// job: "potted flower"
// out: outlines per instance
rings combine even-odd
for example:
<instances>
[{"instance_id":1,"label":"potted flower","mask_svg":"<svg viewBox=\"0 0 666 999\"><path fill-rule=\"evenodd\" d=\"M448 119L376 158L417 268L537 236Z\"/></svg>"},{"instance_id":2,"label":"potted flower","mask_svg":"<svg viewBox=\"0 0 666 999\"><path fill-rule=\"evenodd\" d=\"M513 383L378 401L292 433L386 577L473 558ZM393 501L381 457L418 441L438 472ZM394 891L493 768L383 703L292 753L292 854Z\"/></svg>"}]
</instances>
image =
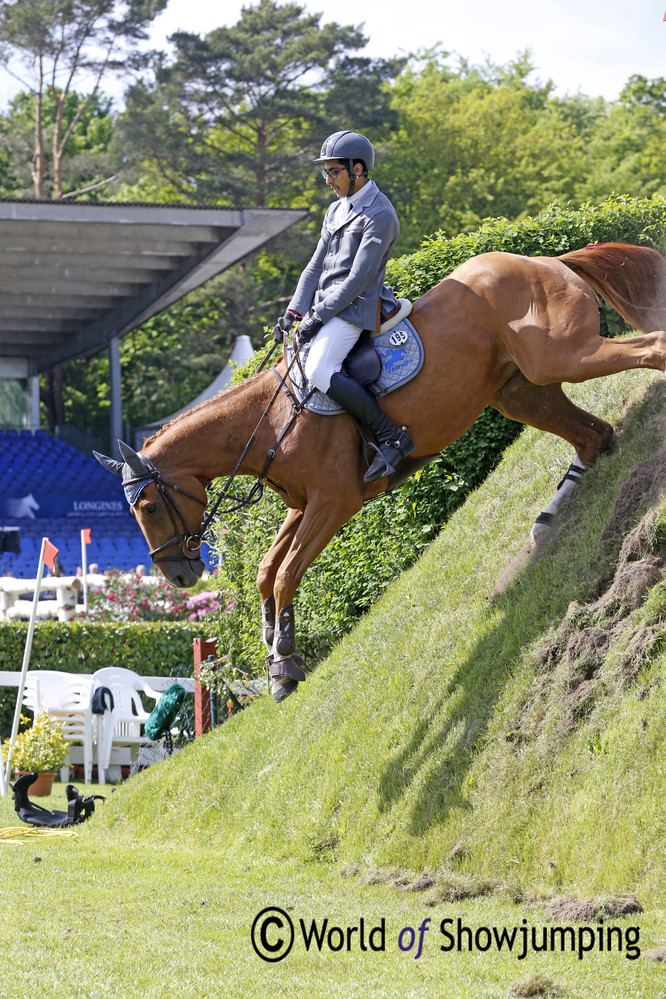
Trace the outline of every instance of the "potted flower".
<instances>
[{"instance_id":1,"label":"potted flower","mask_svg":"<svg viewBox=\"0 0 666 999\"><path fill-rule=\"evenodd\" d=\"M31 796L46 796L50 794L56 771L63 766L68 757L70 746L63 734L63 725L50 719L46 711L42 710L36 716L32 727L17 735L12 755L12 762L17 778L22 773L38 772L39 776L37 781L31 785L29 792ZM6 752L10 748L6 745Z\"/></svg>"}]
</instances>

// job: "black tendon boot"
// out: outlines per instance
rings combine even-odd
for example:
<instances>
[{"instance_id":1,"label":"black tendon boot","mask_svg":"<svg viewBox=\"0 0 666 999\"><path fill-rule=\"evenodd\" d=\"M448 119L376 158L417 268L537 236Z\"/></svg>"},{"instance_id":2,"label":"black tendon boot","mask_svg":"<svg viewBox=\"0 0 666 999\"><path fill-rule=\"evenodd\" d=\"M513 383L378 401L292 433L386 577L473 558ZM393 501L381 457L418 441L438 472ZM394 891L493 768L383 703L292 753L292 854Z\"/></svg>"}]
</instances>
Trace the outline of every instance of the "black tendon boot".
<instances>
[{"instance_id":1,"label":"black tendon boot","mask_svg":"<svg viewBox=\"0 0 666 999\"><path fill-rule=\"evenodd\" d=\"M368 426L372 430L377 442L377 453L364 478L366 482L376 481L393 473L402 459L410 454L416 448L405 427L399 428L386 416L374 395L358 382L341 372L335 372L332 376L327 394L361 423Z\"/></svg>"}]
</instances>

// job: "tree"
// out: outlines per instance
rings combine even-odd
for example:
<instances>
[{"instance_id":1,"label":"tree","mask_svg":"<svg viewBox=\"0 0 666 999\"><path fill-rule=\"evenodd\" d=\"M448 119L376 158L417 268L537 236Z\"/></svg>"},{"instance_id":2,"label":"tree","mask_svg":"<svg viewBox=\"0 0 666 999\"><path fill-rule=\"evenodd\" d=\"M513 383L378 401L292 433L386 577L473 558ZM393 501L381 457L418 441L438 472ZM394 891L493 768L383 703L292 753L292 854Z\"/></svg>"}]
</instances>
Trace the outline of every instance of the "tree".
<instances>
[{"instance_id":1,"label":"tree","mask_svg":"<svg viewBox=\"0 0 666 999\"><path fill-rule=\"evenodd\" d=\"M592 166L580 193L585 200L599 200L611 193L619 193L642 197L666 192L666 160L664 156L666 145L666 78L649 80L639 75L633 75L622 90L617 101L608 107L606 115L598 120L589 135L588 155Z\"/></svg>"},{"instance_id":2,"label":"tree","mask_svg":"<svg viewBox=\"0 0 666 999\"><path fill-rule=\"evenodd\" d=\"M505 66L474 67L462 62L455 70L448 64L450 55L436 50L425 53L424 65L403 74L394 88L394 103L401 118L387 169L389 174L386 184L381 167L378 176L392 195L402 223L399 251L415 248L429 234L442 229L448 236L475 228L487 217L500 216L515 219L537 212L555 199L568 200L573 196L576 180L571 164L580 162L583 143L573 124L558 114L550 95L553 84L526 81L533 69L526 55Z\"/></svg>"},{"instance_id":3,"label":"tree","mask_svg":"<svg viewBox=\"0 0 666 999\"><path fill-rule=\"evenodd\" d=\"M85 194L86 200L94 200L104 193L103 181L112 171L110 147L113 129L113 118L110 98L97 94L90 99L71 90L65 102L63 119L67 129L85 102L85 107L63 153L61 167L61 189L63 198ZM6 113L0 116L0 195L4 197L31 197L31 162L34 139L35 97L32 93L21 92L13 98ZM44 95L42 110L43 131L47 139L51 137L55 126L57 103L49 92ZM53 176L52 161L48 141L45 145L44 166L44 179L46 188L51 184Z\"/></svg>"},{"instance_id":4,"label":"tree","mask_svg":"<svg viewBox=\"0 0 666 999\"><path fill-rule=\"evenodd\" d=\"M32 174L35 198L44 198L47 192L45 133L45 101L49 96L55 107L52 134L52 165L51 196L57 199L63 197L63 161L68 145L99 90L103 76L109 72L126 71L128 66L140 64L141 60L134 51L137 43L147 37L146 27L166 5L167 0L22 0L0 0L0 62L16 75L14 68L16 61L29 72L31 82L22 81L34 97L34 140L32 160ZM89 92L68 121L66 112L73 88L88 79L93 80Z\"/></svg>"},{"instance_id":5,"label":"tree","mask_svg":"<svg viewBox=\"0 0 666 999\"><path fill-rule=\"evenodd\" d=\"M256 6L244 8L237 25L215 29L204 37L182 31L171 37L177 51L171 65L161 55L153 61L154 82L143 81L130 89L122 125L122 148L133 150L136 161L156 163L164 181L186 198L240 206L304 203L301 193L305 176L312 173L307 161L326 135L338 128L392 121L387 83L401 70L401 60L353 60L349 53L362 48L367 40L356 27L321 23L321 14L306 14L298 3L277 4L276 0L261 0ZM353 101L348 89L362 74L369 90ZM338 102L332 95L343 94Z\"/></svg>"}]
</instances>

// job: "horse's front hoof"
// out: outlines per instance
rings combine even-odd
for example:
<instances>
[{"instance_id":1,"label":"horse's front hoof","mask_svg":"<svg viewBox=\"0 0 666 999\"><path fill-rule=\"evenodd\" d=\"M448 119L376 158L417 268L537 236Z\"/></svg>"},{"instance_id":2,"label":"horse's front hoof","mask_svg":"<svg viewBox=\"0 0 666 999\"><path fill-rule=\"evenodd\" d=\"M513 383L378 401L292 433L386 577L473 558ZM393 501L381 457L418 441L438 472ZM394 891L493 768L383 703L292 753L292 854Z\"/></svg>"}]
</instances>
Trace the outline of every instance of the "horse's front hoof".
<instances>
[{"instance_id":1,"label":"horse's front hoof","mask_svg":"<svg viewBox=\"0 0 666 999\"><path fill-rule=\"evenodd\" d=\"M537 518L532 528L531 537L533 543L536 548L542 545L552 536L555 519L554 515L549 513L543 512Z\"/></svg>"},{"instance_id":2,"label":"horse's front hoof","mask_svg":"<svg viewBox=\"0 0 666 999\"><path fill-rule=\"evenodd\" d=\"M306 679L306 674L303 658L295 654L286 658L275 660L273 656L269 655L269 672L271 679L271 687L274 699L278 703L282 701L296 690L298 684Z\"/></svg>"},{"instance_id":3,"label":"horse's front hoof","mask_svg":"<svg viewBox=\"0 0 666 999\"><path fill-rule=\"evenodd\" d=\"M298 681L288 677L276 677L272 679L272 690L274 701L279 704L294 692L295 692L298 686Z\"/></svg>"}]
</instances>

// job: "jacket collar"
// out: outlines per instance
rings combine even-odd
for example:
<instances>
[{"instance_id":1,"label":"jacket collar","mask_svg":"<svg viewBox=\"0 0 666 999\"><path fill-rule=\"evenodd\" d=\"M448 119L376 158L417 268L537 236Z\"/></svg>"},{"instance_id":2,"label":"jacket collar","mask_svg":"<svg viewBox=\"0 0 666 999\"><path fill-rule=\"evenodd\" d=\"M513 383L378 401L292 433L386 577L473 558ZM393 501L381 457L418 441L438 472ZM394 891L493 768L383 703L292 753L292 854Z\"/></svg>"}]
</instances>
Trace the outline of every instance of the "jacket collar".
<instances>
[{"instance_id":1,"label":"jacket collar","mask_svg":"<svg viewBox=\"0 0 666 999\"><path fill-rule=\"evenodd\" d=\"M334 217L335 227L338 228L346 224L353 218L362 213L372 203L379 192L379 190L375 182L371 180L350 198L344 198L335 206L337 210Z\"/></svg>"}]
</instances>

